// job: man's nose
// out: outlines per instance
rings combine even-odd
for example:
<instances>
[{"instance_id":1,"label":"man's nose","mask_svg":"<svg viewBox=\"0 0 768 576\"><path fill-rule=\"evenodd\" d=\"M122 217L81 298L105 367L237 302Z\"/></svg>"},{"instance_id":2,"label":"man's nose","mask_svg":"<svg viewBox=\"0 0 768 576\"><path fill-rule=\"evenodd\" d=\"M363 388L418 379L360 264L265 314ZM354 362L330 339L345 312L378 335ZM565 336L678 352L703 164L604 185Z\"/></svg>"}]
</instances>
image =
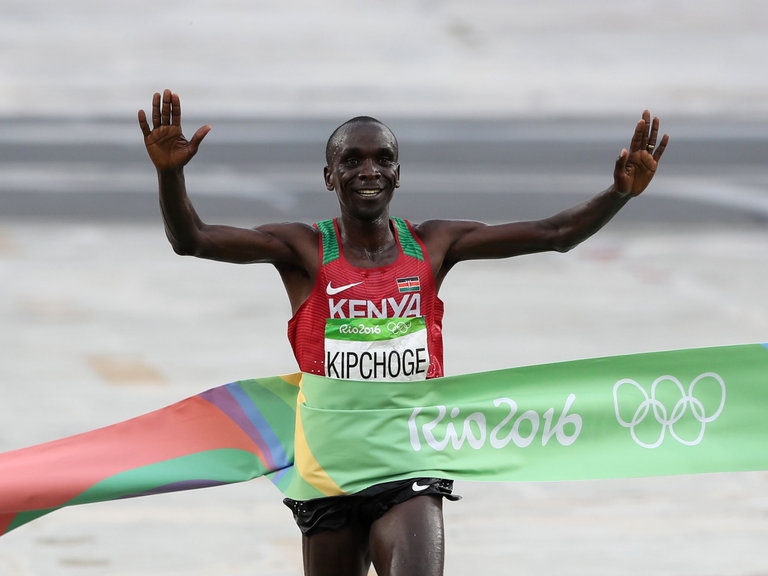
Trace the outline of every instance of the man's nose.
<instances>
[{"instance_id":1,"label":"man's nose","mask_svg":"<svg viewBox=\"0 0 768 576\"><path fill-rule=\"evenodd\" d=\"M376 178L380 177L380 172L374 160L369 158L363 161L360 168L359 176L364 179Z\"/></svg>"}]
</instances>

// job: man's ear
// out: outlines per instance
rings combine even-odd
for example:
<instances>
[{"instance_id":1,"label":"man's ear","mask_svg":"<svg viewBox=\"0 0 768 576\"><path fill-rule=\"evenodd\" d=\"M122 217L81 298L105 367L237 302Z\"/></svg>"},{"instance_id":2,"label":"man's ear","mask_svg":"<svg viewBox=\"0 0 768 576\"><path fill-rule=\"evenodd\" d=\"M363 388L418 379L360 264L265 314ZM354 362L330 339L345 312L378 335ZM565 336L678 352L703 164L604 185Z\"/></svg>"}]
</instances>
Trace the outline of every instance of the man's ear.
<instances>
[{"instance_id":1,"label":"man's ear","mask_svg":"<svg viewBox=\"0 0 768 576\"><path fill-rule=\"evenodd\" d=\"M396 167L395 174L395 188L399 188L400 186L400 164L398 163Z\"/></svg>"},{"instance_id":2,"label":"man's ear","mask_svg":"<svg viewBox=\"0 0 768 576\"><path fill-rule=\"evenodd\" d=\"M330 191L334 191L334 186L331 179L331 172L329 167L325 166L323 171L326 188Z\"/></svg>"}]
</instances>

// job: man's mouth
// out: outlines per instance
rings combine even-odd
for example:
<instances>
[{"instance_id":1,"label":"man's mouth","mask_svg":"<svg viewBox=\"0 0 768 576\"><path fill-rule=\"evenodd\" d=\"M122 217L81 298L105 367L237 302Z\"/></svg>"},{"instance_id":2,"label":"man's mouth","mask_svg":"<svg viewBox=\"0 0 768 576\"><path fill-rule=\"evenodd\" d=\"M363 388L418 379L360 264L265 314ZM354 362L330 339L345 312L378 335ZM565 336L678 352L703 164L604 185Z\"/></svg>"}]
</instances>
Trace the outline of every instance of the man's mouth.
<instances>
[{"instance_id":1,"label":"man's mouth","mask_svg":"<svg viewBox=\"0 0 768 576\"><path fill-rule=\"evenodd\" d=\"M364 197L370 197L375 195L380 192L380 189L364 189L360 190L357 190L356 193Z\"/></svg>"}]
</instances>

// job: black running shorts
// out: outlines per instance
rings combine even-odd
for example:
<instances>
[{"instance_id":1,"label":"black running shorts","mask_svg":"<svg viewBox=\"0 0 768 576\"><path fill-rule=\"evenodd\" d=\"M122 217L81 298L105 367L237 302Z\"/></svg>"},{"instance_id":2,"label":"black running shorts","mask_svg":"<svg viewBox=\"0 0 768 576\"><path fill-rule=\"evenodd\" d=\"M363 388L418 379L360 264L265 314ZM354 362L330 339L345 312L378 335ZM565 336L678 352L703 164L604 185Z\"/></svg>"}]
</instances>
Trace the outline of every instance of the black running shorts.
<instances>
[{"instance_id":1,"label":"black running shorts","mask_svg":"<svg viewBox=\"0 0 768 576\"><path fill-rule=\"evenodd\" d=\"M298 501L286 498L284 502L292 511L296 522L303 534L308 535L327 530L337 530L356 520L368 525L382 516L392 507L414 497L427 494L441 496L453 501L462 498L452 494L453 481L439 478L413 478L405 480L377 484L354 494L319 498L303 501Z\"/></svg>"}]
</instances>

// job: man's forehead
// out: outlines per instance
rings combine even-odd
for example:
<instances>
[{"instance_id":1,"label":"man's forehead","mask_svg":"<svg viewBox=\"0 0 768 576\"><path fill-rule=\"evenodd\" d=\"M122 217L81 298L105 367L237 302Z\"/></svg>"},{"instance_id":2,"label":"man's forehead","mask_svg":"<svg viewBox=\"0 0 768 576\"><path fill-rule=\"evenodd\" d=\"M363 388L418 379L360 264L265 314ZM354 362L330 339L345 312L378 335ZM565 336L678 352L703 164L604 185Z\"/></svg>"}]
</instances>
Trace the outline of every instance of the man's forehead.
<instances>
[{"instance_id":1,"label":"man's forehead","mask_svg":"<svg viewBox=\"0 0 768 576\"><path fill-rule=\"evenodd\" d=\"M395 137L389 128L379 122L371 121L348 124L341 132L337 141L339 148L358 145L361 143L375 143L395 148L397 146Z\"/></svg>"},{"instance_id":2,"label":"man's forehead","mask_svg":"<svg viewBox=\"0 0 768 576\"><path fill-rule=\"evenodd\" d=\"M377 151L385 149L391 151L396 161L398 154L398 146L396 138L392 132L386 125L371 117L356 117L339 126L333 133L329 139L326 148L326 160L329 165L336 159L353 149L373 149Z\"/></svg>"}]
</instances>

